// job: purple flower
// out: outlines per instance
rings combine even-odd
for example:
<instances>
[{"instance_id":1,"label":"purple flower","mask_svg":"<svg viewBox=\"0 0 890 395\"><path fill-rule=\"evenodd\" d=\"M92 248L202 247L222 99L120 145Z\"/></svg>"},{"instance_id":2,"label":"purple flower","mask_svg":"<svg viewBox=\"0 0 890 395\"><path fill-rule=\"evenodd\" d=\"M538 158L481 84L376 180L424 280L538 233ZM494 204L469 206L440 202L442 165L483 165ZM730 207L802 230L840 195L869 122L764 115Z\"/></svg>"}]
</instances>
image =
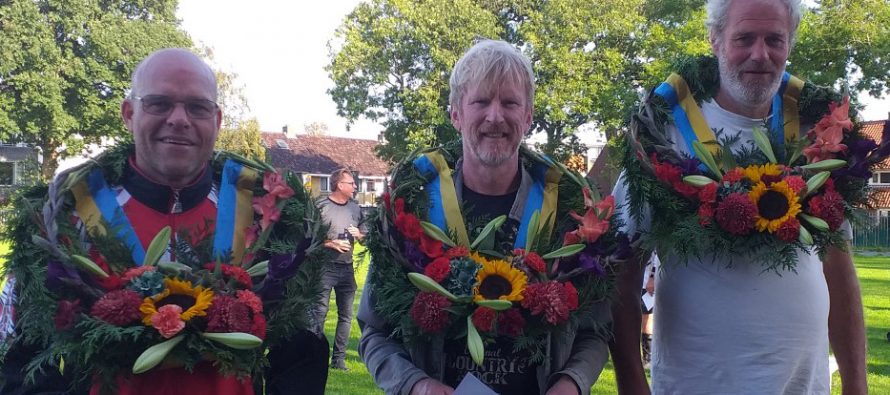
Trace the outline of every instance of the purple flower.
<instances>
[{"instance_id":1,"label":"purple flower","mask_svg":"<svg viewBox=\"0 0 890 395\"><path fill-rule=\"evenodd\" d=\"M603 266L600 261L600 257L591 255L585 251L581 254L579 259L580 263L580 267L589 272L591 271L602 278L606 276L605 270Z\"/></svg>"},{"instance_id":2,"label":"purple flower","mask_svg":"<svg viewBox=\"0 0 890 395\"><path fill-rule=\"evenodd\" d=\"M47 276L45 282L46 287L53 292L57 292L67 285L73 283L75 284L83 282L77 270L72 267L55 260L50 260L47 265Z\"/></svg>"},{"instance_id":3,"label":"purple flower","mask_svg":"<svg viewBox=\"0 0 890 395\"><path fill-rule=\"evenodd\" d=\"M278 280L287 280L294 276L305 258L307 249L311 243L312 239L304 238L297 246L294 252L289 254L275 254L270 257L268 267L268 276Z\"/></svg>"},{"instance_id":4,"label":"purple flower","mask_svg":"<svg viewBox=\"0 0 890 395\"><path fill-rule=\"evenodd\" d=\"M683 175L688 175L701 174L701 170L699 168L702 162L695 158L689 158L682 161L679 166L681 168Z\"/></svg>"},{"instance_id":5,"label":"purple flower","mask_svg":"<svg viewBox=\"0 0 890 395\"><path fill-rule=\"evenodd\" d=\"M425 254L412 242L408 240L404 240L404 256L406 260L414 266L412 269L422 273L429 261Z\"/></svg>"}]
</instances>

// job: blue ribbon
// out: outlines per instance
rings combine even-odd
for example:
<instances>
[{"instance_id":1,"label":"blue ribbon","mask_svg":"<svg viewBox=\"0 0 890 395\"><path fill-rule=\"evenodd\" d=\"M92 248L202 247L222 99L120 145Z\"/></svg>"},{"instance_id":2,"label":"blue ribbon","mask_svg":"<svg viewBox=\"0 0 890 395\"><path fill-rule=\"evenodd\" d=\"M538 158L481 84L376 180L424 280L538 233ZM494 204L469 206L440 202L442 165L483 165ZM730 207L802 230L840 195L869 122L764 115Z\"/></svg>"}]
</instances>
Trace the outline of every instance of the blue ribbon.
<instances>
[{"instance_id":1,"label":"blue ribbon","mask_svg":"<svg viewBox=\"0 0 890 395\"><path fill-rule=\"evenodd\" d=\"M413 163L414 167L423 175L427 178L434 176L430 182L425 186L429 200L429 216L428 221L436 226L440 229L448 229L446 220L444 207L442 202L440 180L438 171L429 159L424 155L420 155Z\"/></svg>"},{"instance_id":2,"label":"blue ribbon","mask_svg":"<svg viewBox=\"0 0 890 395\"><path fill-rule=\"evenodd\" d=\"M212 253L213 259L221 259L231 253L235 224L235 211L237 203L237 185L240 173L242 169L242 165L232 160L227 160L224 165L222 172L222 179L218 196L217 215Z\"/></svg>"},{"instance_id":3,"label":"blue ribbon","mask_svg":"<svg viewBox=\"0 0 890 395\"><path fill-rule=\"evenodd\" d=\"M528 225L532 216L536 211L540 212L542 207L545 188L546 173L550 167L545 164L539 162L534 168L530 170L533 182L528 193L519 229L514 244L514 248L525 248L528 231ZM544 218L539 218L539 221L544 221Z\"/></svg>"},{"instance_id":4,"label":"blue ribbon","mask_svg":"<svg viewBox=\"0 0 890 395\"><path fill-rule=\"evenodd\" d=\"M91 195L104 220L109 224L111 231L115 233L118 239L122 241L130 249L132 258L136 266L142 266L145 256L145 251L128 218L120 206L117 201L117 194L108 187L100 168L96 168L88 174L87 183Z\"/></svg>"}]
</instances>

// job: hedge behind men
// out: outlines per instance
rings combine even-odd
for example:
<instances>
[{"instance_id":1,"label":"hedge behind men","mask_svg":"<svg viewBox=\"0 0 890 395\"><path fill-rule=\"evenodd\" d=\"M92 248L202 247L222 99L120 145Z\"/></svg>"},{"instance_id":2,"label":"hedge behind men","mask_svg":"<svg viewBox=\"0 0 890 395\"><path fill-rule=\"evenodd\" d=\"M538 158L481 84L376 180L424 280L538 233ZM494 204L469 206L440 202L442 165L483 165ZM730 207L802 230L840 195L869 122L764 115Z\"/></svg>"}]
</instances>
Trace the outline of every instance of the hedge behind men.
<instances>
[{"instance_id":1,"label":"hedge behind men","mask_svg":"<svg viewBox=\"0 0 890 395\"><path fill-rule=\"evenodd\" d=\"M270 243L280 235L293 236L269 216L269 204L259 204L262 214L258 215L249 206L263 188L274 206L278 201L271 184L281 193L293 187L278 173L224 152L212 156L221 121L215 74L200 58L185 49L163 49L150 54L134 71L132 91L121 107L122 117L135 142L116 146L85 164L60 175L49 187L38 186L20 201L22 210L10 232L15 241L9 266L16 279L17 309L15 341L3 365L3 393L59 393L104 392L113 384L117 394L145 394L213 393L231 395L253 395L255 384L262 389L262 349L256 349L257 360L246 360L238 367L242 377L224 373L201 352L172 352L162 365L132 374L134 360L158 337L169 338L179 333L178 344L201 346L194 333L179 332L193 330L224 333L247 331L273 344L291 346L290 341L304 332L309 319L288 315L289 329L281 329L281 321L261 319L260 312L286 305L307 314L311 303L294 303L280 290L285 286L308 301L316 294L321 262L304 248L273 255L263 284L255 284L241 266L266 253L256 240ZM292 352L274 349L269 352L270 372L265 381L265 392L272 394L299 384L309 393L323 393L327 372L322 359L327 347L316 347L321 340L311 336ZM196 282L210 279L180 279L193 271L184 269L171 276L154 266L143 266L148 245L164 226L172 228L169 248L164 249L162 260L186 262L195 269L216 258L221 275L235 277L240 288L231 295L215 295ZM32 381L24 380L25 368L43 348L63 353L67 377L59 377L58 358L41 356L44 370ZM59 263L66 256L56 251L90 255L104 276ZM80 342L75 321L89 317L91 342ZM144 273L159 274L161 288L135 285ZM175 313L166 318L176 326L168 337L161 320L152 319L159 309ZM309 208L287 221L293 224L317 215L306 194L302 195ZM252 227L268 229L266 236L249 240ZM138 330L133 338L98 335ZM322 237L300 231L308 246ZM44 237L49 247L31 241L32 234ZM298 270L308 278L306 283L295 282ZM212 309L206 295L214 298ZM59 306L47 313L47 306Z\"/></svg>"},{"instance_id":2,"label":"hedge behind men","mask_svg":"<svg viewBox=\"0 0 890 395\"><path fill-rule=\"evenodd\" d=\"M690 258L687 263L678 258L679 246L663 251L662 244L657 244L663 265L659 272L652 361L652 392L658 394L829 394L828 343L837 358L845 394L865 394L864 329L858 283L849 252L829 246L823 263L814 251L797 253L794 272L766 270L743 253L735 253L730 261L714 251L714 255ZM753 144L752 130L779 115L772 103L783 100L782 90L791 89L782 76L800 19L800 3L796 0L709 0L706 5L711 46L716 59L693 60L703 71L677 70L688 81L706 123L724 137L738 135L740 140L725 146L737 156ZM636 299L642 273L639 265L628 265L619 285L621 302L614 307L616 339L612 349L620 393L636 394L649 392L639 357L639 310ZM658 210L669 210L664 203L640 190L639 177L623 174L614 194L620 203L627 203L624 213L630 231L668 228ZM675 151L694 158L677 125L671 123L663 128ZM695 78L719 69L719 89ZM638 223L628 207L643 208ZM650 133L661 133L644 123L637 124ZM709 96L699 90L701 85L716 92ZM628 158L625 164L634 169L636 159ZM815 121L801 116L801 124ZM643 105L653 102L650 95Z\"/></svg>"},{"instance_id":3,"label":"hedge behind men","mask_svg":"<svg viewBox=\"0 0 890 395\"><path fill-rule=\"evenodd\" d=\"M486 257L486 265L503 262L501 272L475 271L478 253L468 257L467 243L447 249L419 231L418 217L457 233L457 239L474 240L488 221L503 215L507 217L487 248L520 259L523 231L532 213L542 210L541 194L533 198L534 191L560 191L552 215L541 215L552 220L546 240L562 245L563 236L577 225L567 212L584 206L581 190L550 161L519 146L531 125L535 82L530 63L517 49L502 41L483 40L475 45L457 62L450 79L451 120L462 139L413 158L394 170L392 187L384 196L384 206L378 208L378 221L372 224L368 237L373 259L358 316L362 331L359 352L375 381L388 394L450 394L466 374L472 374L501 394L587 394L607 359L604 333L594 328L597 322L602 330L609 318L604 303L590 303L570 321L540 335L541 359L533 360L527 348L514 353L514 338L529 328L534 316L523 320L518 306L490 315L498 320L473 315L473 327L492 334L493 342L485 344L485 362L478 366L467 352L467 329L468 315L453 319L440 307L448 303L443 296L419 291L407 279L406 271L436 276L431 269L443 262L447 275L434 281L450 281L448 287L478 290L476 298L515 302L506 295L519 296L526 289L525 275L508 262ZM565 298L552 300L566 312ZM458 276L468 267L472 275ZM579 290L592 283L581 280Z\"/></svg>"},{"instance_id":4,"label":"hedge behind men","mask_svg":"<svg viewBox=\"0 0 890 395\"><path fill-rule=\"evenodd\" d=\"M326 265L322 280L323 289L319 308L316 317L319 326L318 333L323 335L325 318L328 311L331 289L335 291L338 316L330 367L341 370L348 370L345 363L345 355L351 328L354 297L357 286L355 279L353 256L354 242L362 239L364 235L358 227L362 222L361 209L353 199L353 195L356 189L356 183L350 171L346 168L337 170L329 176L332 184L332 193L318 203L323 220L330 225L324 246L336 252L336 256Z\"/></svg>"}]
</instances>

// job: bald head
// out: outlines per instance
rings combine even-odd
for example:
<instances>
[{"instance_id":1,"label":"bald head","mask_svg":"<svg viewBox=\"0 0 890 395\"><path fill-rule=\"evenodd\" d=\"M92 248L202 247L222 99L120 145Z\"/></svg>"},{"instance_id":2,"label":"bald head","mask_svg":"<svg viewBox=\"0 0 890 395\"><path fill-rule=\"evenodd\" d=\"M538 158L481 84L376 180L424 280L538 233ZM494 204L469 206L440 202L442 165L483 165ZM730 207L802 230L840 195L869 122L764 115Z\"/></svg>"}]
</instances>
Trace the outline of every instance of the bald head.
<instances>
[{"instance_id":1,"label":"bald head","mask_svg":"<svg viewBox=\"0 0 890 395\"><path fill-rule=\"evenodd\" d=\"M145 81L151 80L151 76L161 72L166 72L177 69L187 69L206 84L212 95L211 100L216 101L218 97L217 83L215 73L203 60L189 50L181 48L164 48L152 53L138 64L132 75L130 98L146 94Z\"/></svg>"}]
</instances>

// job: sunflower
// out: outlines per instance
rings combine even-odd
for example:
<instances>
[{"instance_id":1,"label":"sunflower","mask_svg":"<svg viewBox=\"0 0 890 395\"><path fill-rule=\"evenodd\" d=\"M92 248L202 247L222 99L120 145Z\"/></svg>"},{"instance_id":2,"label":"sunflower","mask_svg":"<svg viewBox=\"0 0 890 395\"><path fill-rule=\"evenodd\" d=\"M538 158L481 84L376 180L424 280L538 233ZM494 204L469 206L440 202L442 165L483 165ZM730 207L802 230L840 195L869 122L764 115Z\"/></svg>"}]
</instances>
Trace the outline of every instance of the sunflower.
<instances>
[{"instance_id":1,"label":"sunflower","mask_svg":"<svg viewBox=\"0 0 890 395\"><path fill-rule=\"evenodd\" d=\"M151 326L151 320L152 316L158 313L158 309L164 305L173 304L180 306L183 311L179 317L184 321L188 321L196 316L205 316L207 308L211 305L214 294L211 289L202 286L192 287L192 282L170 278L164 280L165 289L160 293L144 299L140 307L143 316L142 320L145 325Z\"/></svg>"},{"instance_id":2,"label":"sunflower","mask_svg":"<svg viewBox=\"0 0 890 395\"><path fill-rule=\"evenodd\" d=\"M523 292L527 283L527 276L521 271L513 267L509 262L502 260L489 260L476 253L472 253L471 258L481 264L482 268L478 272L476 278L477 282L473 290L475 301L486 300L494 300L498 299L510 301L521 301L523 298Z\"/></svg>"},{"instance_id":3,"label":"sunflower","mask_svg":"<svg viewBox=\"0 0 890 395\"><path fill-rule=\"evenodd\" d=\"M778 164L771 164L757 165L753 165L749 166L744 169L745 176L754 183L765 182L761 179L765 176L769 176L770 179L782 175L782 170Z\"/></svg>"},{"instance_id":4,"label":"sunflower","mask_svg":"<svg viewBox=\"0 0 890 395\"><path fill-rule=\"evenodd\" d=\"M794 218L801 212L801 206L797 195L785 181L782 181L773 183L768 186L762 182L757 182L747 196L757 208L757 213L755 217L755 226L758 231L766 231L773 233L780 228L782 224L790 219Z\"/></svg>"}]
</instances>

